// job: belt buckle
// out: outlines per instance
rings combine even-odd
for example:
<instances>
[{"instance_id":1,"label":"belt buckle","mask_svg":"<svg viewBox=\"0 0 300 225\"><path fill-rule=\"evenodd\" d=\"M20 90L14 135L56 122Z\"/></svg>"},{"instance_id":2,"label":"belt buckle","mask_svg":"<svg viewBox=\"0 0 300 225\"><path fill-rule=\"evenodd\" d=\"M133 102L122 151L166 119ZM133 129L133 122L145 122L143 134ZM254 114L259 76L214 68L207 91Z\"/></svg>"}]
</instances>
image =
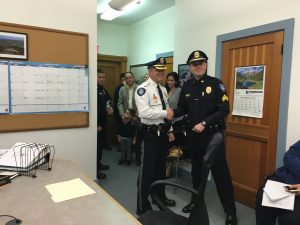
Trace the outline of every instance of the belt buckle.
<instances>
[{"instance_id":1,"label":"belt buckle","mask_svg":"<svg viewBox=\"0 0 300 225\"><path fill-rule=\"evenodd\" d=\"M161 125L158 125L157 131L157 135L160 136Z\"/></svg>"}]
</instances>

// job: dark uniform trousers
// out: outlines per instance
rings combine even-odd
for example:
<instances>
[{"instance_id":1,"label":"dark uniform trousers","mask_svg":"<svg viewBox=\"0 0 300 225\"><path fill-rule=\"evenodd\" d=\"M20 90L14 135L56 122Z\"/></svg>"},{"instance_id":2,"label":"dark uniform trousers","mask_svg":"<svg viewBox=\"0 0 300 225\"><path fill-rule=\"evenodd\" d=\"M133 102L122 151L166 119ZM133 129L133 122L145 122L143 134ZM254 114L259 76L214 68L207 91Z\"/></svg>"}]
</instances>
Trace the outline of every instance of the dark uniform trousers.
<instances>
[{"instance_id":1,"label":"dark uniform trousers","mask_svg":"<svg viewBox=\"0 0 300 225\"><path fill-rule=\"evenodd\" d=\"M141 145L142 155L142 162L139 173L137 184L138 188L137 205L137 210L143 213L148 210L152 209L151 205L148 199L150 186L155 180L165 179L166 163L166 157L168 150L168 134L161 133L159 137L156 133L145 133L143 141ZM161 190L157 190L160 198L164 199L166 197L165 194L164 188L159 189Z\"/></svg>"},{"instance_id":2,"label":"dark uniform trousers","mask_svg":"<svg viewBox=\"0 0 300 225\"><path fill-rule=\"evenodd\" d=\"M282 209L270 207L262 206L263 190L265 184L258 190L256 198L256 224L259 225L277 225L276 220L278 220L278 224L281 225L298 225L300 220L300 196L296 196L295 198L294 209L293 211ZM272 180L280 182L283 182L280 178L276 176L273 176L267 179Z\"/></svg>"},{"instance_id":3,"label":"dark uniform trousers","mask_svg":"<svg viewBox=\"0 0 300 225\"><path fill-rule=\"evenodd\" d=\"M229 213L236 214L236 209L233 193L233 188L230 173L226 160L223 131L213 132L209 132L205 131L201 133L197 133L191 130L188 134L188 143L191 149L192 171L193 188L197 190L201 184L205 187L209 171L211 170L216 186L218 195L222 205L225 213ZM193 195L192 202L196 200ZM201 182L201 179L205 179L205 180Z\"/></svg>"},{"instance_id":4,"label":"dark uniform trousers","mask_svg":"<svg viewBox=\"0 0 300 225\"><path fill-rule=\"evenodd\" d=\"M106 141L105 141L107 137L106 133L106 129L104 126L101 131L97 132L97 171L99 171L99 168L98 167L102 159L102 155L103 149L105 145Z\"/></svg>"}]
</instances>

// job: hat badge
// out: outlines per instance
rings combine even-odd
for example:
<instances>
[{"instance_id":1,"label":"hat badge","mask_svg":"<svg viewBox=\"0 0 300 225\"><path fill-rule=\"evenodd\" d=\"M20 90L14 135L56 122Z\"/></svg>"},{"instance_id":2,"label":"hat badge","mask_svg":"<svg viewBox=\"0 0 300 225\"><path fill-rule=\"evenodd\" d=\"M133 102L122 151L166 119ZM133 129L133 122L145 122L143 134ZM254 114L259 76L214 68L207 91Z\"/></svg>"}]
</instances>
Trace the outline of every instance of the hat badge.
<instances>
[{"instance_id":1,"label":"hat badge","mask_svg":"<svg viewBox=\"0 0 300 225\"><path fill-rule=\"evenodd\" d=\"M164 58L160 58L160 63L163 64L164 62Z\"/></svg>"},{"instance_id":2,"label":"hat badge","mask_svg":"<svg viewBox=\"0 0 300 225\"><path fill-rule=\"evenodd\" d=\"M194 54L194 58L199 58L200 56L200 52L196 51Z\"/></svg>"}]
</instances>

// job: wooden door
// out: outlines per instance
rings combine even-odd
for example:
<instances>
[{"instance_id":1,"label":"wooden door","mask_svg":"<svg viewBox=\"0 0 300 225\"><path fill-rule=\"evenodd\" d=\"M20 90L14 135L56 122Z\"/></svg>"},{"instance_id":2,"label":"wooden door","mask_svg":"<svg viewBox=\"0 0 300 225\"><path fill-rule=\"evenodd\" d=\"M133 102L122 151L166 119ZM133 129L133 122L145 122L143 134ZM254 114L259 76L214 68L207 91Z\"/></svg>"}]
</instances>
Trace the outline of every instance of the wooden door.
<instances>
[{"instance_id":1,"label":"wooden door","mask_svg":"<svg viewBox=\"0 0 300 225\"><path fill-rule=\"evenodd\" d=\"M229 165L234 187L236 200L241 202L251 207L255 207L255 198L256 192L264 180L264 176L272 174L275 168L278 121L280 94L281 71L282 65L282 57L283 31L279 31L223 42L222 69L222 79L227 89L232 113L234 94L235 72L235 67L259 65L265 65L265 80L264 93L263 118L255 118L242 116L238 116L230 114L227 119L227 128L225 132L225 139L227 159Z\"/></svg>"},{"instance_id":2,"label":"wooden door","mask_svg":"<svg viewBox=\"0 0 300 225\"><path fill-rule=\"evenodd\" d=\"M105 88L108 92L112 99L112 103L113 105L115 87L119 85L120 83L120 73L125 72L126 72L127 66L127 57L121 56L117 56L105 55L99 54L98 57L97 67L103 69L106 75L106 79ZM113 144L117 143L116 134L116 122L114 116L110 116L108 120L107 135L108 133L108 144Z\"/></svg>"},{"instance_id":3,"label":"wooden door","mask_svg":"<svg viewBox=\"0 0 300 225\"><path fill-rule=\"evenodd\" d=\"M166 83L166 78L167 74L174 71L173 68L173 57L166 57L166 65L167 69L165 71L165 75L163 81L163 83L161 84L165 85Z\"/></svg>"}]
</instances>

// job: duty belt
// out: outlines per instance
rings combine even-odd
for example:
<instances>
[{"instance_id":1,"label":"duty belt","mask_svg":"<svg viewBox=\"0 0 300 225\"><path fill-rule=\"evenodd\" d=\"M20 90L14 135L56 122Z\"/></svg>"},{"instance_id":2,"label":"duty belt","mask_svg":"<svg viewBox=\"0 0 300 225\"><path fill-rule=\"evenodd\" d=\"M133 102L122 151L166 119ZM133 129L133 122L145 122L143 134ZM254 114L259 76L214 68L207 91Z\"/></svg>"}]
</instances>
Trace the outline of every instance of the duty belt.
<instances>
[{"instance_id":1,"label":"duty belt","mask_svg":"<svg viewBox=\"0 0 300 225\"><path fill-rule=\"evenodd\" d=\"M161 123L158 125L151 125L141 124L141 126L142 130L146 133L157 134L159 137L162 134L167 134L170 128L170 126L166 124Z\"/></svg>"}]
</instances>

